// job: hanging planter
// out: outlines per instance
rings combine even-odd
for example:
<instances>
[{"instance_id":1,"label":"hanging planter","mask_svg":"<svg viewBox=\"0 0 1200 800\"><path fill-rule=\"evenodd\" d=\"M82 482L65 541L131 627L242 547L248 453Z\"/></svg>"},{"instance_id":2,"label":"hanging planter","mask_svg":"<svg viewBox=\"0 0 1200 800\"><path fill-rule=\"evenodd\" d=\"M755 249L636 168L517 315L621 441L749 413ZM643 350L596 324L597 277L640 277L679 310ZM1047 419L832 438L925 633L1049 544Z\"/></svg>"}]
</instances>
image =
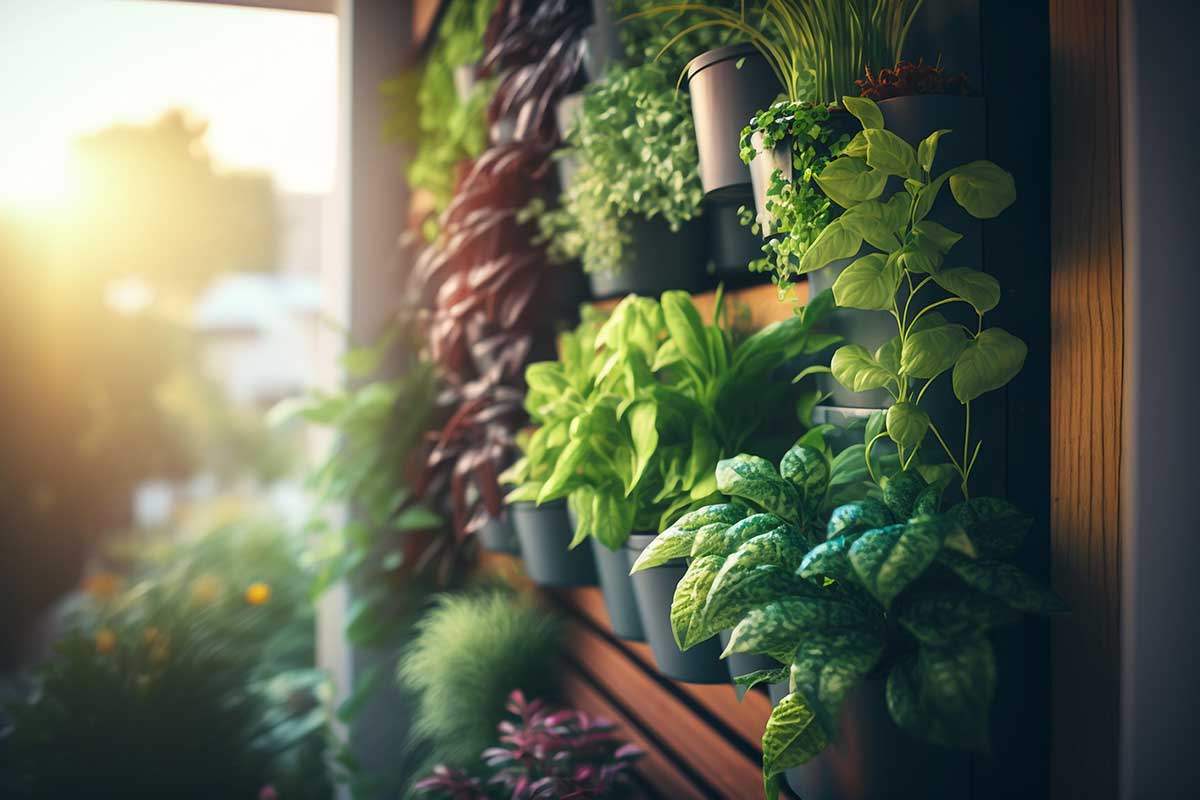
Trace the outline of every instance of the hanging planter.
<instances>
[{"instance_id":1,"label":"hanging planter","mask_svg":"<svg viewBox=\"0 0 1200 800\"><path fill-rule=\"evenodd\" d=\"M538 506L530 502L515 502L510 508L527 574L539 586L563 587L592 586L597 584L596 567L590 550L580 548L568 549L572 536L565 502L557 501Z\"/></svg>"},{"instance_id":2,"label":"hanging planter","mask_svg":"<svg viewBox=\"0 0 1200 800\"><path fill-rule=\"evenodd\" d=\"M920 797L929 800L948 800L970 796L970 760L966 753L939 747L916 738L899 728L888 712L884 678L876 677L866 680L846 697L842 705L833 742L811 761L786 771L786 780L790 788L805 800L907 800ZM788 693L788 683L775 683L768 686L772 703L778 705Z\"/></svg>"},{"instance_id":3,"label":"hanging planter","mask_svg":"<svg viewBox=\"0 0 1200 800\"><path fill-rule=\"evenodd\" d=\"M758 671L779 669L782 665L774 659L764 655L741 653L733 653L724 658L731 681ZM717 635L723 650L728 646L732 633L728 630L723 630Z\"/></svg>"},{"instance_id":4,"label":"hanging planter","mask_svg":"<svg viewBox=\"0 0 1200 800\"><path fill-rule=\"evenodd\" d=\"M638 614L626 557L622 548L612 550L602 544L594 537L588 537L595 562L599 581L614 634L620 638L632 641L645 641ZM573 533L577 527L577 518L568 505L568 513Z\"/></svg>"},{"instance_id":5,"label":"hanging planter","mask_svg":"<svg viewBox=\"0 0 1200 800\"><path fill-rule=\"evenodd\" d=\"M630 243L625 249L628 260L624 266L609 270L598 269L588 273L593 297L598 299L624 296L629 293L654 297L669 289L679 289L691 292L700 290L706 283L704 268L706 247L705 232L696 220L685 223L678 232L672 232L668 224L660 218L632 221L630 228Z\"/></svg>"},{"instance_id":6,"label":"hanging planter","mask_svg":"<svg viewBox=\"0 0 1200 800\"><path fill-rule=\"evenodd\" d=\"M499 517L491 517L478 532L480 543L485 549L491 552L520 556L520 545L509 514L507 510Z\"/></svg>"},{"instance_id":7,"label":"hanging planter","mask_svg":"<svg viewBox=\"0 0 1200 800\"><path fill-rule=\"evenodd\" d=\"M747 269L748 264L762 257L761 240L750 227L741 223L739 209L743 204L738 201L716 201L705 204L705 225L708 235L708 251L712 275L727 286L740 286L769 281L769 274L752 272Z\"/></svg>"},{"instance_id":8,"label":"hanging planter","mask_svg":"<svg viewBox=\"0 0 1200 800\"><path fill-rule=\"evenodd\" d=\"M670 618L670 610L676 586L687 570L684 559L676 559L659 566L637 572L631 578L642 627L660 672L672 679L690 683L713 684L729 682L729 671L720 659L721 647L717 639L713 638L684 652L676 644ZM643 550L656 538L653 534L633 534L624 548L630 569Z\"/></svg>"},{"instance_id":9,"label":"hanging planter","mask_svg":"<svg viewBox=\"0 0 1200 800\"><path fill-rule=\"evenodd\" d=\"M756 112L770 105L783 88L766 60L752 44L737 44L711 50L696 57L686 66L686 80L696 132L701 182L706 198L749 198L751 180L749 170L739 157L739 139L743 128Z\"/></svg>"}]
</instances>

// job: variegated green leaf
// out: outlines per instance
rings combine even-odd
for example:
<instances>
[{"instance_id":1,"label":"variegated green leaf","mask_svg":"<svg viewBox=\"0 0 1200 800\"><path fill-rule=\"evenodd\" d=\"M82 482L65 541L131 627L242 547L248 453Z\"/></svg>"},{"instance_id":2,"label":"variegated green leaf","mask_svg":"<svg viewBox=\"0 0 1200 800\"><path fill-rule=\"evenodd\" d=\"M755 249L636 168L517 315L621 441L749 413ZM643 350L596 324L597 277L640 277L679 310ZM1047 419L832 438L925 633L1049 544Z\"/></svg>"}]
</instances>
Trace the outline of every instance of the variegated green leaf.
<instances>
[{"instance_id":1,"label":"variegated green leaf","mask_svg":"<svg viewBox=\"0 0 1200 800\"><path fill-rule=\"evenodd\" d=\"M829 481L830 468L822 452L814 448L803 445L795 445L783 457L780 464L780 475L795 485L804 500L809 501L824 494Z\"/></svg>"},{"instance_id":2,"label":"variegated green leaf","mask_svg":"<svg viewBox=\"0 0 1200 800\"><path fill-rule=\"evenodd\" d=\"M888 508L877 500L867 498L837 507L831 513L826 530L827 538L831 539L840 536L846 536L872 529L881 528L894 522L894 518Z\"/></svg>"},{"instance_id":3,"label":"variegated green leaf","mask_svg":"<svg viewBox=\"0 0 1200 800\"><path fill-rule=\"evenodd\" d=\"M787 526L783 519L773 514L763 514L751 515L729 526L720 527L713 525L706 526L698 531L692 546L691 556L695 558L706 555L716 555L727 556L733 553L746 541L762 534Z\"/></svg>"},{"instance_id":4,"label":"variegated green leaf","mask_svg":"<svg viewBox=\"0 0 1200 800\"><path fill-rule=\"evenodd\" d=\"M932 518L920 518L906 524L894 525L864 533L849 549L849 558L863 586L885 607L932 563L942 546L943 534Z\"/></svg>"},{"instance_id":5,"label":"variegated green leaf","mask_svg":"<svg viewBox=\"0 0 1200 800\"><path fill-rule=\"evenodd\" d=\"M676 587L670 611L670 619L676 643L681 650L686 650L713 635L715 631L704 634L703 616L709 589L723 561L719 556L708 556L691 562L685 574Z\"/></svg>"},{"instance_id":6,"label":"variegated green leaf","mask_svg":"<svg viewBox=\"0 0 1200 800\"><path fill-rule=\"evenodd\" d=\"M781 666L777 668L757 670L745 675L733 677L733 684L744 689L749 689L761 683L780 683L789 679L790 666Z\"/></svg>"},{"instance_id":7,"label":"variegated green leaf","mask_svg":"<svg viewBox=\"0 0 1200 800\"><path fill-rule=\"evenodd\" d=\"M772 778L788 769L804 764L820 754L827 744L827 740L814 715L800 695L793 693L787 696L774 708L764 731L762 742L764 778L768 785L769 795Z\"/></svg>"},{"instance_id":8,"label":"variegated green leaf","mask_svg":"<svg viewBox=\"0 0 1200 800\"><path fill-rule=\"evenodd\" d=\"M838 714L842 700L877 663L884 649L884 641L879 630L862 627L855 627L808 632L802 637L794 657L791 678L793 690L802 693L830 739L836 735Z\"/></svg>"},{"instance_id":9,"label":"variegated green leaf","mask_svg":"<svg viewBox=\"0 0 1200 800\"><path fill-rule=\"evenodd\" d=\"M861 609L809 584L803 594L776 600L749 610L733 629L722 657L735 653L762 653L776 657L785 656L790 660L798 644L814 631L838 628L860 628L868 621Z\"/></svg>"},{"instance_id":10,"label":"variegated green leaf","mask_svg":"<svg viewBox=\"0 0 1200 800\"><path fill-rule=\"evenodd\" d=\"M792 522L796 522L799 503L799 494L793 485L778 475L771 463L757 456L743 454L718 462L716 473L718 490L723 494L748 500L766 510Z\"/></svg>"},{"instance_id":11,"label":"variegated green leaf","mask_svg":"<svg viewBox=\"0 0 1200 800\"><path fill-rule=\"evenodd\" d=\"M905 597L895 610L895 619L919 641L924 644L943 646L965 637L983 633L992 628L1015 623L1020 616L1002 602L979 592L963 589L953 589L939 584Z\"/></svg>"},{"instance_id":12,"label":"variegated green leaf","mask_svg":"<svg viewBox=\"0 0 1200 800\"><path fill-rule=\"evenodd\" d=\"M947 646L921 646L917 655L904 657L892 670L887 681L887 699L890 713L898 724L915 735L947 747L966 748L987 752L989 745L989 710L995 691L996 675L994 654L986 636L970 636Z\"/></svg>"},{"instance_id":13,"label":"variegated green leaf","mask_svg":"<svg viewBox=\"0 0 1200 800\"><path fill-rule=\"evenodd\" d=\"M988 497L978 497L958 504L948 511L968 533L979 555L987 559L1010 559L1018 550L1033 520L1007 501Z\"/></svg>"},{"instance_id":14,"label":"variegated green leaf","mask_svg":"<svg viewBox=\"0 0 1200 800\"><path fill-rule=\"evenodd\" d=\"M939 560L949 566L965 583L981 592L1002 601L1012 608L1027 613L1044 614L1068 611L1066 604L1050 589L1019 568L1006 562L964 557L956 552L944 551Z\"/></svg>"},{"instance_id":15,"label":"variegated green leaf","mask_svg":"<svg viewBox=\"0 0 1200 800\"><path fill-rule=\"evenodd\" d=\"M885 480L883 488L884 502L897 520L908 519L912 514L916 499L927 485L917 470L909 470L896 473Z\"/></svg>"},{"instance_id":16,"label":"variegated green leaf","mask_svg":"<svg viewBox=\"0 0 1200 800\"><path fill-rule=\"evenodd\" d=\"M791 570L772 564L767 564L720 575L710 586L704 617L704 629L714 633L737 624L750 610L778 598L809 591L811 585L795 576Z\"/></svg>"},{"instance_id":17,"label":"variegated green leaf","mask_svg":"<svg viewBox=\"0 0 1200 800\"><path fill-rule=\"evenodd\" d=\"M796 573L804 578L829 577L841 582L857 582L858 578L848 558L848 550L859 534L852 534L848 536L837 536L818 545L808 552Z\"/></svg>"},{"instance_id":18,"label":"variegated green leaf","mask_svg":"<svg viewBox=\"0 0 1200 800\"><path fill-rule=\"evenodd\" d=\"M638 556L631 568L630 574L665 564L673 559L687 557L690 553L696 532L692 530L681 530L672 528L659 534Z\"/></svg>"}]
</instances>

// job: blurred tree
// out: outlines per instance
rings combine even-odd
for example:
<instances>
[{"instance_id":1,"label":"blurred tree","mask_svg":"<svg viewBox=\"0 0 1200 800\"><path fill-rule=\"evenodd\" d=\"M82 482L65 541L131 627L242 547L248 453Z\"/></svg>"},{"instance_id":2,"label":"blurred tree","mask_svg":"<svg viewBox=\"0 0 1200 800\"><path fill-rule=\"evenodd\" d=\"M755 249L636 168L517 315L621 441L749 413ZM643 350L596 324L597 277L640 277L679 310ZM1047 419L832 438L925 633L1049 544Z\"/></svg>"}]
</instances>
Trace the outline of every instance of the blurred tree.
<instances>
[{"instance_id":1,"label":"blurred tree","mask_svg":"<svg viewBox=\"0 0 1200 800\"><path fill-rule=\"evenodd\" d=\"M0 501L0 671L16 654L17 645L37 615L76 583L89 548L101 535L130 525L132 487L148 477L182 476L194 465L198 448L163 405L161 388L168 377L197 363L186 325L191 300L208 279L224 270L272 268L276 236L274 189L268 175L217 173L202 141L207 126L173 110L149 126L117 126L82 139L76 148L82 180L77 204L57 217L0 218ZM139 302L114 301L114 287L143 287Z\"/></svg>"}]
</instances>

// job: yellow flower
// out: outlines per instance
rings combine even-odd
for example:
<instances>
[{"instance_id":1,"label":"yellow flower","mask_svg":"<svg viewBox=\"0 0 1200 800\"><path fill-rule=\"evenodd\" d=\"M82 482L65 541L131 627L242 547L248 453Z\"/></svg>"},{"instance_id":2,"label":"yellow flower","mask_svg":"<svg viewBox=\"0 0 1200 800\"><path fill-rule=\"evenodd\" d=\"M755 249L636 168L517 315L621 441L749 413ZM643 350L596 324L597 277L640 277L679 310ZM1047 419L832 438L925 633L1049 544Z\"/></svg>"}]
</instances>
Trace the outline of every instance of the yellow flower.
<instances>
[{"instance_id":1,"label":"yellow flower","mask_svg":"<svg viewBox=\"0 0 1200 800\"><path fill-rule=\"evenodd\" d=\"M117 636L111 629L105 628L97 632L95 639L97 652L103 655L111 654L115 649L117 645Z\"/></svg>"},{"instance_id":2,"label":"yellow flower","mask_svg":"<svg viewBox=\"0 0 1200 800\"><path fill-rule=\"evenodd\" d=\"M100 571L89 576L84 583L84 591L96 599L110 599L116 596L121 587L122 580L120 576L112 572L106 571Z\"/></svg>"},{"instance_id":3,"label":"yellow flower","mask_svg":"<svg viewBox=\"0 0 1200 800\"><path fill-rule=\"evenodd\" d=\"M198 578L195 582L192 589L192 596L194 601L204 604L210 603L217 599L222 590L223 586L221 582L217 577L210 574L206 574Z\"/></svg>"},{"instance_id":4,"label":"yellow flower","mask_svg":"<svg viewBox=\"0 0 1200 800\"><path fill-rule=\"evenodd\" d=\"M271 588L269 584L257 582L252 584L246 589L245 596L245 601L251 605L261 605L266 603L270 599L271 593Z\"/></svg>"}]
</instances>

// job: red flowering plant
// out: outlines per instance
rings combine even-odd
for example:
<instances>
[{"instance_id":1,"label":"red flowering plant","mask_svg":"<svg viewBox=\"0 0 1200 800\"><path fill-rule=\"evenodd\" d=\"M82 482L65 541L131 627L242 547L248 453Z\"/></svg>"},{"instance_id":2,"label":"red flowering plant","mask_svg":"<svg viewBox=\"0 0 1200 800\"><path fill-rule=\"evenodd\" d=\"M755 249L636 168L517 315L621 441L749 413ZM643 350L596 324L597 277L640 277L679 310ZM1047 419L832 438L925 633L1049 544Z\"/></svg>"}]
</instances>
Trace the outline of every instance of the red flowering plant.
<instances>
[{"instance_id":1,"label":"red flowering plant","mask_svg":"<svg viewBox=\"0 0 1200 800\"><path fill-rule=\"evenodd\" d=\"M931 65L920 59L916 62L900 61L892 68L883 69L873 73L867 66L865 79L855 80L861 95L877 102L896 97L919 95L944 95L948 94L967 95L970 88L966 73L950 74L940 65L940 56L938 62Z\"/></svg>"},{"instance_id":2,"label":"red flowering plant","mask_svg":"<svg viewBox=\"0 0 1200 800\"><path fill-rule=\"evenodd\" d=\"M517 689L510 694L507 709L516 719L500 722L500 744L482 752L483 777L475 777L463 771L441 766L415 785L418 795L439 800L598 800L605 798L628 797L632 791L630 772L632 764L644 754L636 745L621 742L614 735L614 725L606 719L573 709L553 710L541 700L527 701L523 693Z\"/></svg>"}]
</instances>

